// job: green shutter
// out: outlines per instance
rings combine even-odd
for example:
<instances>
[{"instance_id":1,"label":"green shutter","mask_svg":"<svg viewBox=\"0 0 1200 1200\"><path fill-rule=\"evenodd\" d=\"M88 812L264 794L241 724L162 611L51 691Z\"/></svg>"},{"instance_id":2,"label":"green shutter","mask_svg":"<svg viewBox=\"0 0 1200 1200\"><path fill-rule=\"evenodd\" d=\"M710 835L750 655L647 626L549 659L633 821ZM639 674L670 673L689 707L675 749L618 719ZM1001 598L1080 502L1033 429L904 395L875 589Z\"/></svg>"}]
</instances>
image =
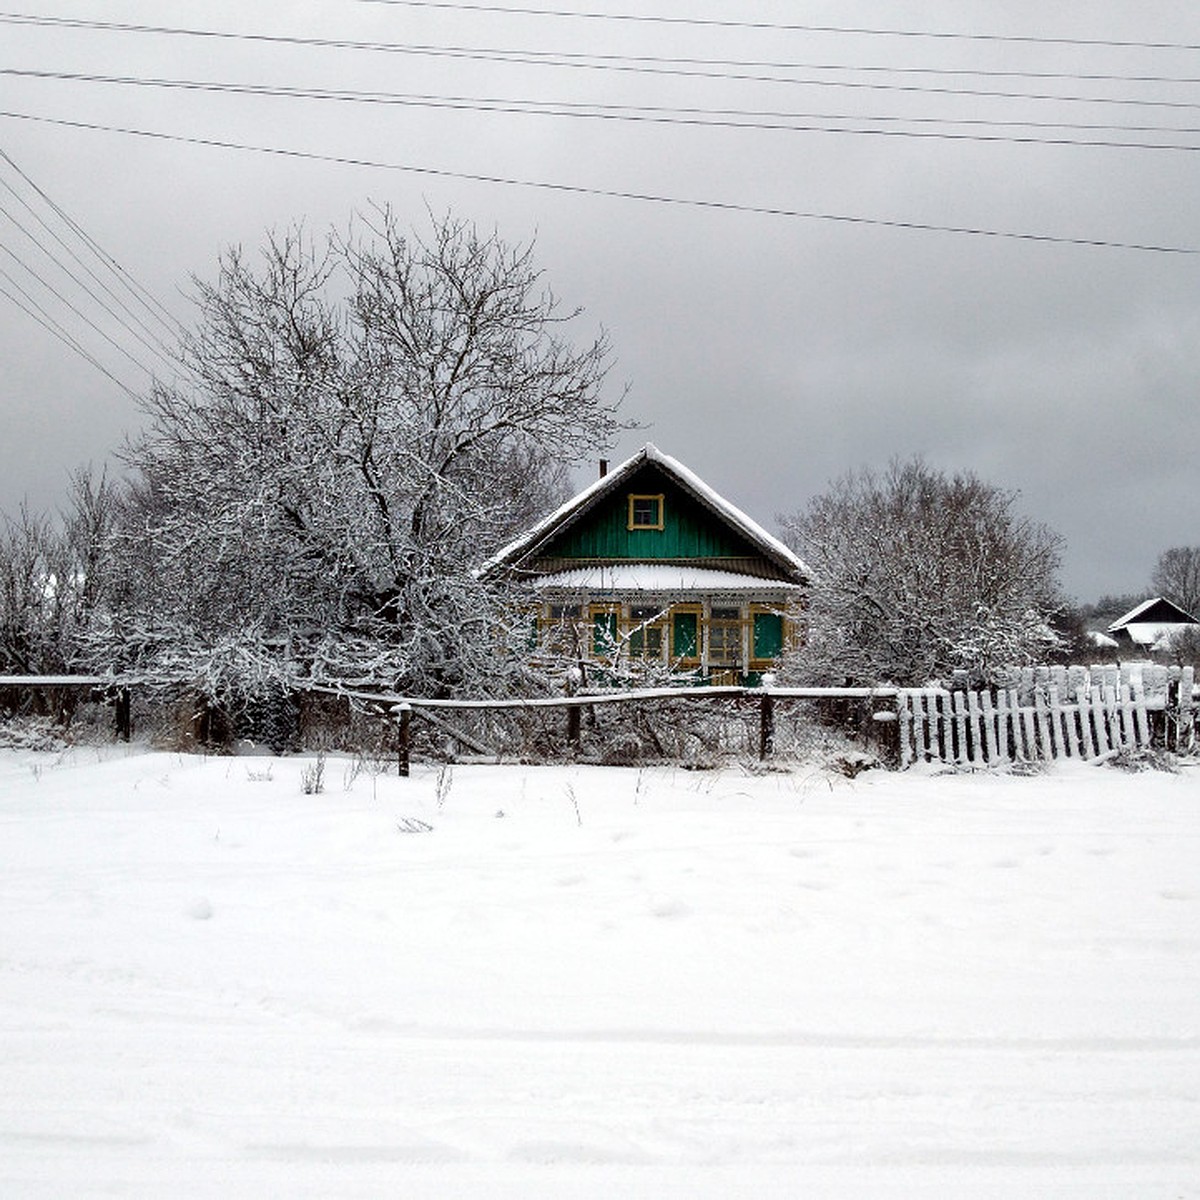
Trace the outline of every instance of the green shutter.
<instances>
[{"instance_id":1,"label":"green shutter","mask_svg":"<svg viewBox=\"0 0 1200 1200\"><path fill-rule=\"evenodd\" d=\"M698 657L698 615L693 612L678 612L673 615L672 646L672 658L677 659L690 659Z\"/></svg>"},{"instance_id":2,"label":"green shutter","mask_svg":"<svg viewBox=\"0 0 1200 1200\"><path fill-rule=\"evenodd\" d=\"M618 616L617 612L594 613L593 622L593 654L599 656L607 656L612 654L617 642Z\"/></svg>"},{"instance_id":3,"label":"green shutter","mask_svg":"<svg viewBox=\"0 0 1200 1200\"><path fill-rule=\"evenodd\" d=\"M760 612L753 615L753 659L772 659L780 656L783 649L783 628L782 615L775 613L764 613Z\"/></svg>"}]
</instances>

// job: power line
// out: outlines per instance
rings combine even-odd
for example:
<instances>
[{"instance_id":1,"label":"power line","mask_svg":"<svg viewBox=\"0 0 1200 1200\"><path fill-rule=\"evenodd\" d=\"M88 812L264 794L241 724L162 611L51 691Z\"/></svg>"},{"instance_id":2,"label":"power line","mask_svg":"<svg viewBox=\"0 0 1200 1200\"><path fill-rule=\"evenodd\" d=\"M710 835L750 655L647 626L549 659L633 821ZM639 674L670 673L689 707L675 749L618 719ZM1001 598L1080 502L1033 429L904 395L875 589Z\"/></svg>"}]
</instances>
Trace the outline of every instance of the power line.
<instances>
[{"instance_id":1,"label":"power line","mask_svg":"<svg viewBox=\"0 0 1200 1200\"><path fill-rule=\"evenodd\" d=\"M0 215L15 227L127 336L156 355L164 364L176 369L181 365L135 314L8 180L0 178L0 184L38 223L113 302L118 308L113 307L6 208L0 206ZM132 391L109 371L7 271L4 276L29 304L22 303L6 289L4 294L16 305L131 395ZM45 290L128 360L153 379L155 373L8 246L0 245L0 249ZM103 252L95 241L20 168L8 153L0 149L0 158L109 271L116 262ZM131 277L124 273L114 276L136 299L140 299L130 285Z\"/></svg>"},{"instance_id":2,"label":"power line","mask_svg":"<svg viewBox=\"0 0 1200 1200\"><path fill-rule=\"evenodd\" d=\"M655 194L457 171L277 147L261 146L218 139L203 138L0 110L0 117L212 148L250 152L300 160L402 172L426 176L551 191L556 193L626 200L670 206L915 231L937 232L1040 243L1186 255L1200 254L1200 248L1054 235L869 217Z\"/></svg>"},{"instance_id":3,"label":"power line","mask_svg":"<svg viewBox=\"0 0 1200 1200\"><path fill-rule=\"evenodd\" d=\"M0 266L0 279L5 280L20 293L24 300L13 295L7 288L0 286L0 293L17 307L113 382L130 397L136 399L136 393L106 367L80 343L54 318L6 271Z\"/></svg>"},{"instance_id":4,"label":"power line","mask_svg":"<svg viewBox=\"0 0 1200 1200\"><path fill-rule=\"evenodd\" d=\"M11 186L6 180L0 179L0 183L30 214L102 291L112 303L100 296L32 232L1 205L0 214L14 226L116 323L143 346L166 364L173 367L177 365L169 350L151 332L140 319L91 269Z\"/></svg>"},{"instance_id":5,"label":"power line","mask_svg":"<svg viewBox=\"0 0 1200 1200\"><path fill-rule=\"evenodd\" d=\"M1060 121L1025 121L972 118L946 118L881 114L819 114L754 110L663 107L378 92L188 80L0 68L0 75L32 78L270 97L512 114L769 131L809 132L1111 148L1197 151L1200 146L1172 143L1020 135L976 134L943 130L875 129L828 122L875 122L883 124L961 126L974 128L1041 129L1196 135L1200 128L1154 125L1122 125Z\"/></svg>"},{"instance_id":6,"label":"power line","mask_svg":"<svg viewBox=\"0 0 1200 1200\"><path fill-rule=\"evenodd\" d=\"M820 64L770 61L627 55L417 44L260 34L0 13L0 23L253 42L280 45L353 50L580 69L617 71L687 78L709 78L729 81L921 91L989 97L1174 106L1171 102L1137 98L1085 97L958 88L930 89L856 81L805 79L737 73L741 69L875 73L992 78L1057 79L1067 81L1188 84L1200 83L1200 77L1184 76L970 69L852 64ZM736 68L722 71L680 69L694 66Z\"/></svg>"},{"instance_id":7,"label":"power line","mask_svg":"<svg viewBox=\"0 0 1200 1200\"><path fill-rule=\"evenodd\" d=\"M979 34L948 31L861 27L804 23L788 23L683 17L647 14L609 13L451 2L447 0L357 0L362 3L392 6L507 15L535 16L706 28L722 28L786 32L829 33L847 35L1033 44L1041 45L1168 50L1200 50L1200 43L1061 37L1033 35Z\"/></svg>"},{"instance_id":8,"label":"power line","mask_svg":"<svg viewBox=\"0 0 1200 1200\"><path fill-rule=\"evenodd\" d=\"M128 360L153 379L154 372L133 355L42 276L15 253L10 247L0 244L0 251L7 255L43 287L47 291L68 308ZM15 284L11 276L5 276Z\"/></svg>"},{"instance_id":9,"label":"power line","mask_svg":"<svg viewBox=\"0 0 1200 1200\"><path fill-rule=\"evenodd\" d=\"M181 333L181 327L173 316L152 293L139 282L80 225L37 183L22 169L8 153L0 148L0 157L87 248L144 311L161 325L173 339ZM6 182L4 187L14 191Z\"/></svg>"}]
</instances>

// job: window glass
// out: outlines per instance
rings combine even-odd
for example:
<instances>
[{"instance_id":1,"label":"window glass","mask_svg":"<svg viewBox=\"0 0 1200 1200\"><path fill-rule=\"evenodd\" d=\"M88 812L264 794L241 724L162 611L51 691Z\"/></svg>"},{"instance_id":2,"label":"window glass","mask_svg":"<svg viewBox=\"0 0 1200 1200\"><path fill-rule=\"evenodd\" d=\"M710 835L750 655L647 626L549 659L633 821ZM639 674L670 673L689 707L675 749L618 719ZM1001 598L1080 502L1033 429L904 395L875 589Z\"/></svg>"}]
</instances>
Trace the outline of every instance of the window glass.
<instances>
[{"instance_id":1,"label":"window glass","mask_svg":"<svg viewBox=\"0 0 1200 1200\"><path fill-rule=\"evenodd\" d=\"M636 658L661 659L663 646L663 629L659 626L646 626L636 628L630 632L629 645L630 655Z\"/></svg>"},{"instance_id":2,"label":"window glass","mask_svg":"<svg viewBox=\"0 0 1200 1200\"><path fill-rule=\"evenodd\" d=\"M638 605L630 607L630 616L632 624L629 639L629 650L632 657L650 659L661 659L664 645L664 625L655 622L665 618L665 610L659 605Z\"/></svg>"},{"instance_id":3,"label":"window glass","mask_svg":"<svg viewBox=\"0 0 1200 1200\"><path fill-rule=\"evenodd\" d=\"M577 604L555 604L549 606L549 617L542 620L541 631L541 645L544 652L552 654L576 657L581 653L578 623L581 613L581 607Z\"/></svg>"},{"instance_id":4,"label":"window glass","mask_svg":"<svg viewBox=\"0 0 1200 1200\"><path fill-rule=\"evenodd\" d=\"M739 621L713 619L709 625L709 662L711 666L731 666L740 665L742 656L741 626Z\"/></svg>"}]
</instances>

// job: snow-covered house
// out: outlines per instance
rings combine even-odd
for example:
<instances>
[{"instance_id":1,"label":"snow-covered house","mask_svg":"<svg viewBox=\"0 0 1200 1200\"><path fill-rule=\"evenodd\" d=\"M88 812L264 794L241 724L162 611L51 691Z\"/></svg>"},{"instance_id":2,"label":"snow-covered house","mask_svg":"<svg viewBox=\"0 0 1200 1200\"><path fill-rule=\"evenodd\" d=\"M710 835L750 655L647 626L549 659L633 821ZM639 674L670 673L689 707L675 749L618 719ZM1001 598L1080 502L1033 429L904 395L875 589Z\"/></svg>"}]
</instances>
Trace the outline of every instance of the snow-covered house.
<instances>
[{"instance_id":1,"label":"snow-covered house","mask_svg":"<svg viewBox=\"0 0 1200 1200\"><path fill-rule=\"evenodd\" d=\"M1183 632L1196 629L1200 621L1173 602L1163 597L1153 597L1141 603L1109 625L1106 633L1120 645L1132 645L1147 650L1168 650L1173 640Z\"/></svg>"},{"instance_id":2,"label":"snow-covered house","mask_svg":"<svg viewBox=\"0 0 1200 1200\"><path fill-rule=\"evenodd\" d=\"M785 545L717 493L681 463L649 444L507 545L481 569L481 575L521 579L531 584L538 652L606 670L658 666L721 682L751 680L771 666L797 632L794 621L806 591L809 569Z\"/></svg>"}]
</instances>

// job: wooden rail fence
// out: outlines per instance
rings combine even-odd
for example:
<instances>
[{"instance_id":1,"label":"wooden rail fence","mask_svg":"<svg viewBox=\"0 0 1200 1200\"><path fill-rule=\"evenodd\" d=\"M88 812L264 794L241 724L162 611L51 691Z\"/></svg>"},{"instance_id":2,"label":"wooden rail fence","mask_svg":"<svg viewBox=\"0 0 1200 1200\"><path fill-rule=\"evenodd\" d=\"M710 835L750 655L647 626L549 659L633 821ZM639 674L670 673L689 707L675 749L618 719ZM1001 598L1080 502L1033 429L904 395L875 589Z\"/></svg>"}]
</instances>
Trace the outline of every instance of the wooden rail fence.
<instances>
[{"instance_id":1,"label":"wooden rail fence","mask_svg":"<svg viewBox=\"0 0 1200 1200\"><path fill-rule=\"evenodd\" d=\"M455 713L560 710L565 718L566 744L579 750L582 711L612 705L710 704L721 701L757 708L757 750L762 759L788 749L777 745L776 703L789 701L854 702L876 717L861 728L882 755L904 768L920 761L992 766L1059 759L1100 761L1124 752L1156 747L1187 754L1198 749L1195 669L1146 664L1090 667L1042 667L1009 670L990 688L970 688L964 676L947 688L836 688L728 687L662 688L517 700L435 700L371 691L316 687L308 689L363 706L396 723L398 768L407 773L412 718L420 718L477 754L499 752L454 719ZM65 692L89 693L113 706L116 736L130 739L130 683L85 676L25 677L0 675L0 689L29 690L52 698Z\"/></svg>"}]
</instances>

